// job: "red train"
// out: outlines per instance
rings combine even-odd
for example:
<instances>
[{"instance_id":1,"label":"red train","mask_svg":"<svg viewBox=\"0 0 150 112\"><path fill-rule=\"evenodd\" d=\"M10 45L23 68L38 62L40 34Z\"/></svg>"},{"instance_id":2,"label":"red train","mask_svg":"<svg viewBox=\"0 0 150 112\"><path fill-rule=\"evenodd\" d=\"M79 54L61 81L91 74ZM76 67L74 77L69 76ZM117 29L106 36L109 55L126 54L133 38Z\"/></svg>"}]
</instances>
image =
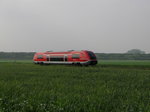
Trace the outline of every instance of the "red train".
<instances>
[{"instance_id":1,"label":"red train","mask_svg":"<svg viewBox=\"0 0 150 112\"><path fill-rule=\"evenodd\" d=\"M70 64L74 65L72 64L79 65L96 65L97 63L97 59L94 53L91 51L81 50L83 51L76 51L60 52L49 52L39 53L35 53L33 60L35 64Z\"/></svg>"}]
</instances>

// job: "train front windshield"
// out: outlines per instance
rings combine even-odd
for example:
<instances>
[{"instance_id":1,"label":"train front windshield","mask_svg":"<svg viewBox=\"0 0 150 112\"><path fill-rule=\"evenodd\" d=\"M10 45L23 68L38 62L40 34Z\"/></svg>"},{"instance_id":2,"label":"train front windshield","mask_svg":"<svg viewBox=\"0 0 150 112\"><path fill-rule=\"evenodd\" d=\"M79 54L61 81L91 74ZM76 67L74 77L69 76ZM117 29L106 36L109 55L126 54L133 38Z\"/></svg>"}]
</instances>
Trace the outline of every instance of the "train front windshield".
<instances>
[{"instance_id":1,"label":"train front windshield","mask_svg":"<svg viewBox=\"0 0 150 112\"><path fill-rule=\"evenodd\" d=\"M89 51L87 52L91 60L92 59L96 59L96 57L94 53Z\"/></svg>"}]
</instances>

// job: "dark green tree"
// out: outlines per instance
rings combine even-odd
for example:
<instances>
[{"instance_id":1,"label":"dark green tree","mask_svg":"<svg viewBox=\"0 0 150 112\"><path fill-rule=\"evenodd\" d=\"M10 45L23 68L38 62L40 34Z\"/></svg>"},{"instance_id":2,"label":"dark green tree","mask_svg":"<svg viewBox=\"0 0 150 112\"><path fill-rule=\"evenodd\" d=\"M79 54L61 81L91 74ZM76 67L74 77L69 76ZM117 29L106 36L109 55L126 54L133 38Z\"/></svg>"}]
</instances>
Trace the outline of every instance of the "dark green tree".
<instances>
[{"instance_id":1,"label":"dark green tree","mask_svg":"<svg viewBox=\"0 0 150 112\"><path fill-rule=\"evenodd\" d=\"M128 51L127 50L127 54L145 54L145 51L143 51L139 49L132 49Z\"/></svg>"}]
</instances>

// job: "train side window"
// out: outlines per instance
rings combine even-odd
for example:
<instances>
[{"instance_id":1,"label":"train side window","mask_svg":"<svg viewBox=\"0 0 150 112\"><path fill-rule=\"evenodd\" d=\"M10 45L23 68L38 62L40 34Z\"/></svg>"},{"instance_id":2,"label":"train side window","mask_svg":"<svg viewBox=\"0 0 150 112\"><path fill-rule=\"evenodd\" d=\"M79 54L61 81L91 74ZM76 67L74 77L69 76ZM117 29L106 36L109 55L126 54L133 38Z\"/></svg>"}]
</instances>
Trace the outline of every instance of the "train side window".
<instances>
[{"instance_id":1,"label":"train side window","mask_svg":"<svg viewBox=\"0 0 150 112\"><path fill-rule=\"evenodd\" d=\"M80 57L80 55L78 54L73 54L72 57L74 59L79 59Z\"/></svg>"},{"instance_id":2,"label":"train side window","mask_svg":"<svg viewBox=\"0 0 150 112\"><path fill-rule=\"evenodd\" d=\"M38 55L37 58L39 59L43 59L43 55Z\"/></svg>"},{"instance_id":3,"label":"train side window","mask_svg":"<svg viewBox=\"0 0 150 112\"><path fill-rule=\"evenodd\" d=\"M85 54L82 53L82 57L85 57Z\"/></svg>"},{"instance_id":4,"label":"train side window","mask_svg":"<svg viewBox=\"0 0 150 112\"><path fill-rule=\"evenodd\" d=\"M51 56L50 59L50 61L64 61L64 57L62 56Z\"/></svg>"}]
</instances>

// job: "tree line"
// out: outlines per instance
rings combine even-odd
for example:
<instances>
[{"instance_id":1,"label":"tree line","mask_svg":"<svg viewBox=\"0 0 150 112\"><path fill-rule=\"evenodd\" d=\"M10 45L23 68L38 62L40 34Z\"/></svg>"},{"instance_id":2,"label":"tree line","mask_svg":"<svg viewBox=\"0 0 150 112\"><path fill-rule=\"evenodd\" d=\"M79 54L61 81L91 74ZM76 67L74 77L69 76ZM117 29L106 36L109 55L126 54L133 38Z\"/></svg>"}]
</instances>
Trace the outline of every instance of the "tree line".
<instances>
[{"instance_id":1,"label":"tree line","mask_svg":"<svg viewBox=\"0 0 150 112\"><path fill-rule=\"evenodd\" d=\"M126 53L95 53L98 59L101 60L150 60L150 54L136 54L136 53L134 54L130 53L132 54ZM32 60L35 52L0 52L0 60Z\"/></svg>"},{"instance_id":2,"label":"tree line","mask_svg":"<svg viewBox=\"0 0 150 112\"><path fill-rule=\"evenodd\" d=\"M150 60L150 54L134 54L120 53L96 53L97 58L103 60Z\"/></svg>"},{"instance_id":3,"label":"tree line","mask_svg":"<svg viewBox=\"0 0 150 112\"><path fill-rule=\"evenodd\" d=\"M33 56L34 56L34 52L0 52L0 60L32 60Z\"/></svg>"}]
</instances>

